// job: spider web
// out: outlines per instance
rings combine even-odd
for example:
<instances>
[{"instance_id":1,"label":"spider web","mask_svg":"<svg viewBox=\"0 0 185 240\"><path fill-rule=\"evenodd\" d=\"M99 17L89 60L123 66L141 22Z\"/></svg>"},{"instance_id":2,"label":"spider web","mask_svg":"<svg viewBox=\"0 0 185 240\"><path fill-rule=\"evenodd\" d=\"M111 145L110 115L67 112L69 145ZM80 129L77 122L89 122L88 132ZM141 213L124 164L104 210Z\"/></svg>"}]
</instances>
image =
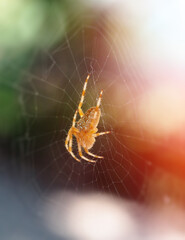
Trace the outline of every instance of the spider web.
<instances>
[{"instance_id":1,"label":"spider web","mask_svg":"<svg viewBox=\"0 0 185 240\"><path fill-rule=\"evenodd\" d=\"M66 191L71 190L78 192L96 191L105 192L131 198L140 199L144 197L146 182L152 166L149 156L140 149L157 143L146 135L139 122L137 102L144 87L142 74L137 69L134 54L131 50L130 43L127 37L127 32L118 32L116 37L112 41L110 33L115 26L101 15L95 23L86 17L81 25L73 20L71 30L65 33L65 37L50 50L35 51L30 69L22 72L22 82L13 86L19 93L19 99L24 127L23 132L14 145L14 149L20 149L14 153L14 165L18 165L18 169L25 182L33 187L34 191L41 195L57 189ZM95 154L104 156L104 159L99 159L93 164L82 160L80 164L65 150L65 139L68 131L71 126L74 113L79 103L83 86L88 73L90 76L82 108L84 112L89 108L95 105L101 89L104 91L101 107L102 115L98 126L99 132L111 130L111 134L98 137L91 151ZM119 48L120 34L125 35L124 50ZM78 156L76 141L74 137L73 142L73 152ZM28 175L27 169L32 170Z\"/></svg>"}]
</instances>

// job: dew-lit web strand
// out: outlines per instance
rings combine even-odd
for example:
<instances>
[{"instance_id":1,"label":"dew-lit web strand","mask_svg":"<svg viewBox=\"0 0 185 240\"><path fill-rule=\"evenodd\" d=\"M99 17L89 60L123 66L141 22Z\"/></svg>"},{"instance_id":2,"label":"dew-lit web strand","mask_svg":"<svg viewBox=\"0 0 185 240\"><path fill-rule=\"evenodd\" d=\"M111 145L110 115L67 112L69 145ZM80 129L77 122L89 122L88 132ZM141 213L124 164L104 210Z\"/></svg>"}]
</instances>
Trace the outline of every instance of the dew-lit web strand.
<instances>
[{"instance_id":1,"label":"dew-lit web strand","mask_svg":"<svg viewBox=\"0 0 185 240\"><path fill-rule=\"evenodd\" d=\"M79 113L82 118L83 112L81 108L84 100L84 97L87 85L87 82L89 78L89 74L87 77L84 85L82 94L80 102L78 108ZM68 134L66 141L66 148L67 148L69 152L72 156L74 158L78 161L80 161L74 154L72 150L72 142L73 134L71 140L69 135ZM80 75L76 61L70 46L68 39L66 38L67 43L70 50L70 54L71 54L73 62L77 71L80 80ZM81 146L82 145L78 144L78 152L81 158L90 162L94 163L95 161L85 157L82 153ZM76 112L73 119L73 127L76 121L77 111ZM102 93L101 91L100 96L97 105L97 107L99 107L101 99ZM90 154L94 156L96 155L92 154ZM88 153L88 150L85 151ZM69 141L69 146L68 144Z\"/></svg>"},{"instance_id":2,"label":"dew-lit web strand","mask_svg":"<svg viewBox=\"0 0 185 240\"><path fill-rule=\"evenodd\" d=\"M59 177L60 174L57 174L57 177L56 175L55 180ZM54 179L52 182L54 183ZM49 188L50 187L46 188L49 189ZM55 161L57 160L56 158ZM61 169L60 172L61 174ZM49 167L49 166L48 165L48 167ZM42 172L43 172L43 171L42 170ZM72 174L72 173L71 172L71 174Z\"/></svg>"},{"instance_id":3,"label":"dew-lit web strand","mask_svg":"<svg viewBox=\"0 0 185 240\"><path fill-rule=\"evenodd\" d=\"M74 56L72 52L72 50L70 50L70 52L73 62L75 66L75 69L77 70L79 77L79 78L83 84L83 81L85 80L81 80L80 73L79 74L78 68L78 64L77 64ZM50 58L54 61L55 61L55 63L57 67L60 71L60 72L64 73L63 72L61 68L56 62L53 57ZM69 40L67 40L67 45L69 49L71 49ZM78 95L79 95L79 94L76 89L74 84L74 87L72 83L71 85L73 86L73 88ZM75 72L74 70L72 75L76 72L76 70ZM68 39L67 35L66 34L66 39ZM80 30L76 31L79 32L79 31ZM65 77L67 77L66 74ZM70 79L69 80L71 83Z\"/></svg>"},{"instance_id":4,"label":"dew-lit web strand","mask_svg":"<svg viewBox=\"0 0 185 240\"><path fill-rule=\"evenodd\" d=\"M48 185L47 188L44 189L45 194L55 182L61 174L61 172L62 168L60 167L56 158L53 152L54 151L51 151L53 158L52 157L52 162L56 162L54 163L56 164L58 168L56 169L61 169L57 171L59 172L56 174ZM66 161L63 166L63 169L67 163L67 161Z\"/></svg>"},{"instance_id":5,"label":"dew-lit web strand","mask_svg":"<svg viewBox=\"0 0 185 240\"><path fill-rule=\"evenodd\" d=\"M109 52L109 54L107 55L106 61L104 62L103 68L104 68L107 62L107 60L109 56L111 51ZM113 180L111 174L110 175L108 173L110 179L112 179L112 181L111 182L113 183ZM127 191L128 194L128 191L125 185L123 184L124 185L124 189ZM114 188L116 191L118 195L118 192L117 189L115 187ZM102 69L102 71L100 72L99 77L99 78L102 71L104 70ZM106 175L104 174L104 177L106 179ZM113 185L114 186L114 185Z\"/></svg>"},{"instance_id":6,"label":"dew-lit web strand","mask_svg":"<svg viewBox=\"0 0 185 240\"><path fill-rule=\"evenodd\" d=\"M83 58L85 65L86 71L88 71L87 65L85 59L85 54L86 56L85 51L85 38L84 34L85 30L84 31L84 26L82 26L82 36L83 44L82 42L83 52L83 56L84 60Z\"/></svg>"},{"instance_id":7,"label":"dew-lit web strand","mask_svg":"<svg viewBox=\"0 0 185 240\"><path fill-rule=\"evenodd\" d=\"M129 74L130 79L134 79L134 81L132 81L132 85L133 84L136 86L135 89L139 89L138 88L136 85L136 79L138 79L139 80L138 76L139 77L140 75L140 83L142 78L143 80L143 74L141 77L141 71L135 71L137 70L133 68L133 65L130 69L129 67L128 75ZM133 52L131 47L130 46L128 41L125 41L126 44L124 44L124 49L126 45L127 46L129 47L129 54L126 55L129 56L130 60L132 57L132 60L126 61L129 63L134 62L136 61L133 61L133 56L135 56L135 53ZM121 59L123 59L123 55L124 54L119 54L120 53L123 52L123 48L121 52L118 48L117 51L117 52L119 55ZM123 45L121 41L120 44L116 42L114 45L117 46L121 46ZM140 130L140 132L143 136L142 132L143 133L141 128L142 127L138 125L138 126ZM134 59L137 59L136 56ZM132 71L132 76L131 73L131 69ZM110 36L109 32L108 30L108 33ZM114 37L114 41L116 41L115 39ZM131 51L131 55L130 53ZM140 87L141 89L141 86Z\"/></svg>"},{"instance_id":8,"label":"dew-lit web strand","mask_svg":"<svg viewBox=\"0 0 185 240\"><path fill-rule=\"evenodd\" d=\"M102 74L107 63L108 59L109 58L112 51L113 51L111 46L109 45L110 48L108 49L110 49L107 55L106 54L106 58L102 67L101 66L101 70L99 72L98 77L97 75L96 80L97 82L100 78L101 74ZM95 50L93 50L93 48L96 49L96 45L97 37L94 39L96 40L94 44L92 50L92 54L91 52L92 56L92 60L94 58L93 56L93 52L94 54ZM96 28L92 26L88 25L83 25L86 27L93 30L96 30ZM98 30L97 33L102 36L104 40L105 40L105 39L101 32ZM106 41L107 43L107 40ZM94 84L95 86L95 83Z\"/></svg>"},{"instance_id":9,"label":"dew-lit web strand","mask_svg":"<svg viewBox=\"0 0 185 240\"><path fill-rule=\"evenodd\" d=\"M60 66L59 65L51 55L50 58L53 62L52 66L57 66L57 67L60 71L60 73L61 71L63 75L66 79L67 76L62 70ZM53 134L53 136L50 141L51 142L53 142L55 140L56 136L55 137L56 134L57 133ZM58 116L60 111L58 107ZM51 72L52 68L50 68L50 70ZM48 76L50 72L49 72L48 70Z\"/></svg>"},{"instance_id":10,"label":"dew-lit web strand","mask_svg":"<svg viewBox=\"0 0 185 240\"><path fill-rule=\"evenodd\" d=\"M113 175L109 174L108 175L111 180L111 183L115 190L118 195L119 195L119 193L117 189L114 184L114 182L112 178L112 176ZM127 188L121 178L118 174L116 174L122 183L122 184L128 195L130 195ZM114 161L114 157L112 153L112 151L110 152L111 158L109 158L113 161ZM126 170L123 165L120 164L120 167L124 169L125 170ZM107 142L108 146L109 144L108 140ZM105 177L106 179L106 174ZM107 137L106 139L107 141ZM109 164L111 164L110 162ZM112 169L114 169L113 167ZM106 162L105 163L106 165ZM128 171L127 172L128 174Z\"/></svg>"},{"instance_id":11,"label":"dew-lit web strand","mask_svg":"<svg viewBox=\"0 0 185 240\"><path fill-rule=\"evenodd\" d=\"M70 54L72 58L73 62L75 66L76 71L79 79L81 79L80 72L79 72L77 64L73 53L71 47L69 43L69 41L66 35L65 36L65 37L67 44L69 48Z\"/></svg>"},{"instance_id":12,"label":"dew-lit web strand","mask_svg":"<svg viewBox=\"0 0 185 240\"><path fill-rule=\"evenodd\" d=\"M110 173L109 175L108 173L109 179L111 179L112 184L117 194L119 195L119 194L116 188L113 183L114 182ZM106 62L105 60L103 67L105 67L107 62L107 60L109 56L111 51L109 51L109 53L106 58ZM128 194L128 191L125 185L123 183L124 188L127 192ZM108 181L106 175L104 173L104 177L108 183ZM103 68L99 75L100 78L100 76L101 72L102 74ZM110 187L108 186L107 186L108 188ZM104 127L105 129L105 126Z\"/></svg>"},{"instance_id":13,"label":"dew-lit web strand","mask_svg":"<svg viewBox=\"0 0 185 240\"><path fill-rule=\"evenodd\" d=\"M54 101L61 104L61 103L65 103L64 104L66 103L59 101L61 102L54 100L56 99L52 99L45 96L39 95L43 97L43 98L47 98L46 99ZM47 83L52 86L58 89L59 89L58 87L46 81L46 83ZM30 94L35 95L32 91L25 90L26 92ZM44 80L39 78L35 76L33 77L36 78L41 81L42 81ZM35 115L31 115L34 117L36 117L36 114L33 114ZM70 108L72 107L67 103ZM64 90L62 89L60 87L60 90ZM36 102L35 105L37 105ZM35 102L35 97L34 100ZM31 114L26 114L29 115ZM21 90L23 90L22 88Z\"/></svg>"},{"instance_id":14,"label":"dew-lit web strand","mask_svg":"<svg viewBox=\"0 0 185 240\"><path fill-rule=\"evenodd\" d=\"M50 54L49 57L53 60L51 61L55 62L55 67L56 65L58 69L64 76L66 80L67 78L70 83L71 81L71 80L64 72L61 68L61 67ZM74 102L75 104L75 101L71 98L69 94L67 96L69 97L70 101ZM76 89L77 88L73 87L74 91L78 94L79 94ZM75 74L75 71L74 72Z\"/></svg>"},{"instance_id":15,"label":"dew-lit web strand","mask_svg":"<svg viewBox=\"0 0 185 240\"><path fill-rule=\"evenodd\" d=\"M78 67L78 65L76 61L73 53L71 48L70 41L67 36L66 34L65 36L67 43L67 45L70 51L70 54L72 58L74 65L78 75L78 77L82 84L84 84L84 80L82 80L82 79L79 72ZM82 31L78 30L79 33ZM79 94L77 91L78 95L79 95Z\"/></svg>"},{"instance_id":16,"label":"dew-lit web strand","mask_svg":"<svg viewBox=\"0 0 185 240\"><path fill-rule=\"evenodd\" d=\"M46 81L47 83L57 88L59 88L58 86L55 86ZM53 64L57 65L56 62L55 63L53 59ZM41 81L45 81L44 80L40 78L39 80ZM38 79L38 77L36 76L33 77ZM42 97L47 98L45 96ZM63 89L60 88L62 91ZM53 101L55 101L54 98ZM61 67L60 70L61 72ZM41 94L40 96L42 96ZM62 70L62 72L63 72L63 71ZM30 93L31 95L31 92ZM48 100L49 100L49 99L48 98Z\"/></svg>"},{"instance_id":17,"label":"dew-lit web strand","mask_svg":"<svg viewBox=\"0 0 185 240\"><path fill-rule=\"evenodd\" d=\"M74 86L74 84L70 82L69 84L71 84L71 86ZM72 168L73 170L74 165L72 162ZM103 145L103 140L102 142L100 138L101 145L102 143ZM66 118L70 121L70 117ZM114 184L114 181L112 181L112 184ZM71 108L71 105L68 106ZM48 99L49 101L52 99ZM66 92L64 89L65 93L66 93ZM95 169L94 166L93 169ZM106 168L105 171L106 173ZM46 80L45 82L47 82ZM78 94L80 94L79 92ZM64 104L63 102L62 104ZM93 179L92 181L94 181ZM77 68L78 68L78 67L77 66ZM82 81L82 80L81 79L81 81ZM23 89L23 91L24 91L24 90ZM36 115L35 114L35 116L36 116ZM104 125L104 122L103 123ZM109 144L109 141L108 142ZM122 157L123 157L123 156L122 155ZM59 156L59 158L60 158L60 157ZM96 171L95 172L96 174ZM84 184L85 184L85 183L84 182ZM115 185L115 187L116 187L116 186Z\"/></svg>"},{"instance_id":18,"label":"dew-lit web strand","mask_svg":"<svg viewBox=\"0 0 185 240\"><path fill-rule=\"evenodd\" d=\"M118 66L119 66L119 64L117 60L116 55L115 57L116 61ZM138 79L138 72L137 72L137 76L136 76ZM136 75L136 72L134 70L133 71ZM115 52L113 50L113 52L115 56ZM129 52L130 50L132 48L129 48ZM109 33L108 31L109 36L111 37ZM129 56L131 55L133 54L129 54ZM120 72L121 74L121 69ZM128 62L130 62L129 60ZM135 77L134 79L136 79ZM116 44L115 43L115 45L116 45ZM119 52L120 52L120 51L119 50ZM133 53L133 52L132 51L132 53ZM121 57L122 57L122 56L121 55ZM140 72L139 71L139 73L140 73ZM127 84L126 83L126 85L127 85ZM130 92L130 91L129 90L129 92ZM137 120L137 122L138 122L138 121Z\"/></svg>"},{"instance_id":19,"label":"dew-lit web strand","mask_svg":"<svg viewBox=\"0 0 185 240\"><path fill-rule=\"evenodd\" d=\"M86 61L85 48L85 44L84 31L85 27L84 26L82 32L83 46L83 52L84 60L86 68L86 71L88 69L87 66L86 62L85 59ZM95 167L93 167L93 171L92 175L96 177L92 179L96 179L94 181L94 183L97 183L98 176L95 176L99 174L98 173L95 169ZM94 73L93 74L93 69L91 65L92 77ZM86 185L84 181L83 186L84 187L86 187L87 183ZM93 54L91 57L91 62L92 64L92 60L93 58L92 59ZM96 59L97 63L98 65L98 62ZM93 79L94 81L94 76Z\"/></svg>"},{"instance_id":20,"label":"dew-lit web strand","mask_svg":"<svg viewBox=\"0 0 185 240\"><path fill-rule=\"evenodd\" d=\"M61 160L62 156L61 154L60 156L59 156L53 160L51 161L39 171L40 172L36 174L36 177L37 178L41 176L43 175L41 174L45 174L48 169L57 161ZM60 171L58 171L57 178L61 175L62 175L63 170L68 163L69 163L69 159L66 159L66 160L63 166L61 167L60 165ZM34 179L35 177L34 177L33 177L29 180L32 181L36 179Z\"/></svg>"},{"instance_id":21,"label":"dew-lit web strand","mask_svg":"<svg viewBox=\"0 0 185 240\"><path fill-rule=\"evenodd\" d=\"M127 89L132 96L133 97L132 93L128 87L127 83L126 85ZM117 64L117 66L120 66L119 62L117 60L116 55L115 57ZM117 53L119 53L120 51L120 53L122 52L118 49ZM119 68L120 76L121 74L121 69ZM128 72L129 74L130 76L130 68ZM130 54L125 55L127 54L123 55L126 56L124 55L128 56L129 55L130 57ZM111 37L109 33L108 31L108 35ZM117 46L117 43L115 43L115 46ZM122 42L120 46L124 44ZM122 59L123 57L119 54ZM132 48L129 48L129 52L130 50ZM131 75L129 78L132 77ZM126 46L125 43L124 46ZM129 61L128 61L126 62L131 62ZM134 71L133 71L134 73L136 72ZM114 54L115 56L115 51Z\"/></svg>"},{"instance_id":22,"label":"dew-lit web strand","mask_svg":"<svg viewBox=\"0 0 185 240\"><path fill-rule=\"evenodd\" d=\"M127 32L122 29L122 35L125 34L124 42L123 43L123 38L120 38L119 34L113 36L115 37L113 39L111 35L113 29L115 28L115 24L114 26L110 20L107 25L106 23L106 26L108 26L108 29L107 34L114 43L115 48L117 48L117 53L123 60L124 62L123 55L124 57L126 56L129 60L127 61L127 65L131 63L130 59L132 58L133 60L133 56L136 54L132 51L132 47L130 45L130 41L128 41L126 36L127 34ZM133 79L138 79L139 74L140 76L140 71L138 72L137 70L137 73L135 68L134 70L133 66L130 70L130 67L127 72L129 80L130 79L134 78L132 77L134 76L130 74L132 73L133 74L137 77ZM117 26L120 27L120 23L121 22L117 21ZM119 41L116 40L120 39L119 40ZM125 52L126 54L123 53ZM116 20L115 18L114 20ZM125 70L127 70L126 68ZM127 54L128 53L130 54Z\"/></svg>"},{"instance_id":23,"label":"dew-lit web strand","mask_svg":"<svg viewBox=\"0 0 185 240\"><path fill-rule=\"evenodd\" d=\"M61 104L66 104L70 106L68 107L72 107L69 105L69 103L64 102L56 100L56 99L46 96L43 95L37 92L39 91L35 90L35 92L32 91L25 88L21 86L21 87L17 85L16 86L15 84L14 89L17 89L19 91L23 91L28 94L41 97L47 100L55 102ZM57 85L54 85L47 81L45 81L41 78L38 77L31 74L32 77L37 80L45 83L48 84L48 85L58 89L65 92L65 90L56 86ZM69 98L71 102L75 103L75 102L68 93L67 95ZM6 83L5 85L11 87L12 87L10 83ZM30 83L30 80L29 81Z\"/></svg>"},{"instance_id":24,"label":"dew-lit web strand","mask_svg":"<svg viewBox=\"0 0 185 240\"><path fill-rule=\"evenodd\" d=\"M103 68L105 67L106 63L111 51L109 51L109 54L108 54L105 62L104 63ZM97 81L99 79L100 75L103 70L104 69L102 69L100 73L97 78ZM104 180L105 178L107 182L107 180L106 176L104 173ZM92 59L93 57L93 50L92 52ZM109 175L109 178L111 178L111 175ZM95 48L95 44L93 47ZM95 81L94 84L95 86ZM83 38L84 40L84 37ZM97 41L97 38L96 39ZM105 128L104 127L104 129L105 129ZM98 173L97 172L97 174L98 174Z\"/></svg>"},{"instance_id":25,"label":"dew-lit web strand","mask_svg":"<svg viewBox=\"0 0 185 240\"><path fill-rule=\"evenodd\" d=\"M21 88L21 90L22 90L22 89ZM50 100L51 100L51 99L50 98Z\"/></svg>"}]
</instances>

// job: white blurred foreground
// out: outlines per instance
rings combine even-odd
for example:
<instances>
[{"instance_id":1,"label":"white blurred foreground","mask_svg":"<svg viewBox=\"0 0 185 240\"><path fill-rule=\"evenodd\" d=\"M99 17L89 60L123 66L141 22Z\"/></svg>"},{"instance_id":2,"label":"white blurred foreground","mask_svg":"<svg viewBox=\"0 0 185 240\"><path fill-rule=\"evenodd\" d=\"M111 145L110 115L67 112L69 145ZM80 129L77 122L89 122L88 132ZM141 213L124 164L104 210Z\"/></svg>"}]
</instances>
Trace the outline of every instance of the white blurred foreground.
<instances>
[{"instance_id":1,"label":"white blurred foreground","mask_svg":"<svg viewBox=\"0 0 185 240\"><path fill-rule=\"evenodd\" d=\"M107 195L99 194L80 194L68 193L58 193L50 197L45 206L44 211L44 217L48 227L56 234L59 236L69 238L67 239L86 240L145 240L181 240L185 239L185 226L184 222L185 216L184 212L173 205L169 205L169 201L165 207L159 207L144 209L144 207L136 204L111 197Z\"/></svg>"}]
</instances>

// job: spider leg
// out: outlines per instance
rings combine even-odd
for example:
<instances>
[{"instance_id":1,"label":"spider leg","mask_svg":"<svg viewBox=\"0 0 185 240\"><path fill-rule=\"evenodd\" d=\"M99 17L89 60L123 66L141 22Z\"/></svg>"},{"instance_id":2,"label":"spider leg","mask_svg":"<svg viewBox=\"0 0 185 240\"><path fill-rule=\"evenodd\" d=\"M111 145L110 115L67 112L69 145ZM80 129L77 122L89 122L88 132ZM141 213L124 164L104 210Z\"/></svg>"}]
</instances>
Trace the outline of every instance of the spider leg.
<instances>
[{"instance_id":1,"label":"spider leg","mask_svg":"<svg viewBox=\"0 0 185 240\"><path fill-rule=\"evenodd\" d=\"M94 154L90 152L89 152L87 148L84 148L84 149L87 154L96 158L105 158L103 156L99 156Z\"/></svg>"},{"instance_id":2,"label":"spider leg","mask_svg":"<svg viewBox=\"0 0 185 240\"><path fill-rule=\"evenodd\" d=\"M76 161L81 162L81 160L80 160L76 157L72 151L72 135L71 138L69 141L69 149L68 150L69 152Z\"/></svg>"},{"instance_id":3,"label":"spider leg","mask_svg":"<svg viewBox=\"0 0 185 240\"><path fill-rule=\"evenodd\" d=\"M97 103L97 106L96 106L98 109L101 103L102 96L103 92L103 90L101 90Z\"/></svg>"},{"instance_id":4,"label":"spider leg","mask_svg":"<svg viewBox=\"0 0 185 240\"><path fill-rule=\"evenodd\" d=\"M101 102L103 91L102 89L101 91L97 102L96 109L98 110ZM94 119L96 119L97 114L97 110L94 115ZM93 123L92 124L93 126Z\"/></svg>"},{"instance_id":5,"label":"spider leg","mask_svg":"<svg viewBox=\"0 0 185 240\"><path fill-rule=\"evenodd\" d=\"M85 81L85 82L82 93L80 102L78 107L78 111L80 115L81 118L84 114L81 108L83 103L86 90L88 80L90 76L91 75L88 75Z\"/></svg>"},{"instance_id":6,"label":"spider leg","mask_svg":"<svg viewBox=\"0 0 185 240\"><path fill-rule=\"evenodd\" d=\"M72 127L75 127L76 120L77 114L78 111L76 109L76 111L73 118Z\"/></svg>"},{"instance_id":7,"label":"spider leg","mask_svg":"<svg viewBox=\"0 0 185 240\"><path fill-rule=\"evenodd\" d=\"M107 132L102 132L93 134L93 137L96 137L102 135L112 133L109 131L105 131Z\"/></svg>"},{"instance_id":8,"label":"spider leg","mask_svg":"<svg viewBox=\"0 0 185 240\"><path fill-rule=\"evenodd\" d=\"M68 144L70 140L72 137L72 132L74 131L75 123L76 123L77 111L76 111L73 118L72 126L68 132L68 134L65 141L65 146L68 151L69 151L69 149Z\"/></svg>"},{"instance_id":9,"label":"spider leg","mask_svg":"<svg viewBox=\"0 0 185 240\"><path fill-rule=\"evenodd\" d=\"M81 162L74 154L72 151L72 145L73 137L73 133L75 136L75 134L78 130L74 127L72 127L69 131L65 142L65 146L68 151L76 161ZM68 144L69 142L69 146Z\"/></svg>"},{"instance_id":10,"label":"spider leg","mask_svg":"<svg viewBox=\"0 0 185 240\"><path fill-rule=\"evenodd\" d=\"M78 142L78 151L81 158L89 162L92 162L93 163L97 161L93 160L89 159L84 156L83 155L81 150L81 146Z\"/></svg>"},{"instance_id":11,"label":"spider leg","mask_svg":"<svg viewBox=\"0 0 185 240\"><path fill-rule=\"evenodd\" d=\"M69 131L65 141L65 146L68 151L68 143L70 138L70 134Z\"/></svg>"}]
</instances>

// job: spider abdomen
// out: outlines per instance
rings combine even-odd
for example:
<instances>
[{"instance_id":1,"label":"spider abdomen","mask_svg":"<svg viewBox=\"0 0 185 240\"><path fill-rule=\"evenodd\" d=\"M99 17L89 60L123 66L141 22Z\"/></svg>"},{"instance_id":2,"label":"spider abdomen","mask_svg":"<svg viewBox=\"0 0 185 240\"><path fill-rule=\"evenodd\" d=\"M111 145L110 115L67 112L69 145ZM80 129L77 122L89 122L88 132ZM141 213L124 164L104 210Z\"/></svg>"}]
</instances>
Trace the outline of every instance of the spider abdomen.
<instances>
[{"instance_id":1,"label":"spider abdomen","mask_svg":"<svg viewBox=\"0 0 185 240\"><path fill-rule=\"evenodd\" d=\"M83 148L90 149L92 148L95 142L95 139L92 135L92 133L87 134L89 133L80 132L78 140L82 146Z\"/></svg>"},{"instance_id":2,"label":"spider abdomen","mask_svg":"<svg viewBox=\"0 0 185 240\"><path fill-rule=\"evenodd\" d=\"M81 119L77 122L77 129L80 131L88 132L90 130L96 128L96 126L97 126L99 122L100 116L101 113L99 108L95 107L91 107L93 108L88 109Z\"/></svg>"}]
</instances>

